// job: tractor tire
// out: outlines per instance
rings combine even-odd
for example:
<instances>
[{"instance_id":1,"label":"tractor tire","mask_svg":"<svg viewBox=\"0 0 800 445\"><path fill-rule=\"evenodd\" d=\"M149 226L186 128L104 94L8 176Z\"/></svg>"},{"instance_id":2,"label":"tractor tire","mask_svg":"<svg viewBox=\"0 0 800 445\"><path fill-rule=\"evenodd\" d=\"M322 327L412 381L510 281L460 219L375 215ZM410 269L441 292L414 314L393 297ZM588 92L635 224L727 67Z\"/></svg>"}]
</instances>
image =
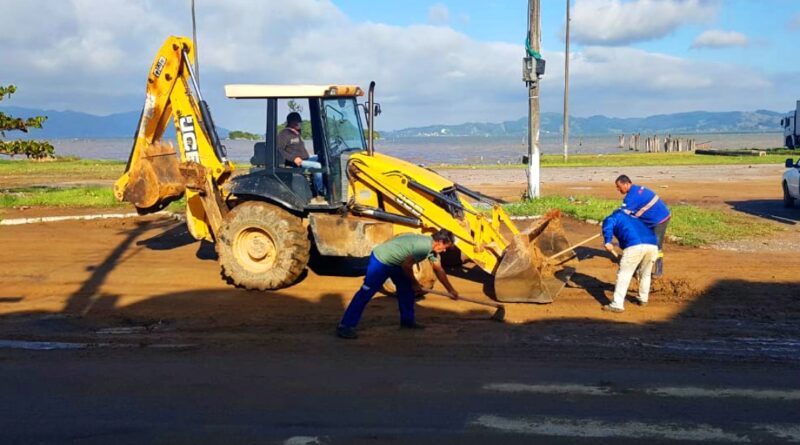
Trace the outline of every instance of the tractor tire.
<instances>
[{"instance_id":1,"label":"tractor tire","mask_svg":"<svg viewBox=\"0 0 800 445\"><path fill-rule=\"evenodd\" d=\"M310 240L300 218L268 203L252 201L241 204L228 213L223 222L216 248L223 278L229 283L242 288L253 290L277 289L293 284L304 271L310 257Z\"/></svg>"},{"instance_id":2,"label":"tractor tire","mask_svg":"<svg viewBox=\"0 0 800 445\"><path fill-rule=\"evenodd\" d=\"M424 260L413 265L414 276L423 288L432 288L436 280L430 261ZM383 289L384 293L393 294L396 292L396 287L391 279L388 279L384 282Z\"/></svg>"},{"instance_id":3,"label":"tractor tire","mask_svg":"<svg viewBox=\"0 0 800 445\"><path fill-rule=\"evenodd\" d=\"M783 204L785 208L790 208L794 207L795 200L791 195L788 188L788 184L784 181L782 184L783 192Z\"/></svg>"}]
</instances>

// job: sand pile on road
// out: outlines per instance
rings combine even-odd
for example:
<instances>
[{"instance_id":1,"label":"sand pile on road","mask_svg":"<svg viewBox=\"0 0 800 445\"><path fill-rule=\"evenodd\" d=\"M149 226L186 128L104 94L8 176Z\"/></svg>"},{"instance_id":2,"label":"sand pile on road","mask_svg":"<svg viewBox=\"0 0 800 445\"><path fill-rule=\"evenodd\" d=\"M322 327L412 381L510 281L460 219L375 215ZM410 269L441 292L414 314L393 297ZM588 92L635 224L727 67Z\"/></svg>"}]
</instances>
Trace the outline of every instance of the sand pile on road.
<instances>
[{"instance_id":1,"label":"sand pile on road","mask_svg":"<svg viewBox=\"0 0 800 445\"><path fill-rule=\"evenodd\" d=\"M675 303L681 303L692 299L698 295L699 291L686 280L682 279L655 278L651 284L651 294L660 300Z\"/></svg>"}]
</instances>

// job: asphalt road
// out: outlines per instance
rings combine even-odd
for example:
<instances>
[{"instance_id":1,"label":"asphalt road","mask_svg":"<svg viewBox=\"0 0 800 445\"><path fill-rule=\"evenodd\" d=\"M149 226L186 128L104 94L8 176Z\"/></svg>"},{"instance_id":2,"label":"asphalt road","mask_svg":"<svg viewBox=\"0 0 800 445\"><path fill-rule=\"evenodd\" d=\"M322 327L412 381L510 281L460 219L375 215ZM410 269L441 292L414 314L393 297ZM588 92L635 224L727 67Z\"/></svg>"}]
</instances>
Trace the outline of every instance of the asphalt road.
<instances>
[{"instance_id":1,"label":"asphalt road","mask_svg":"<svg viewBox=\"0 0 800 445\"><path fill-rule=\"evenodd\" d=\"M694 441L716 443L800 443L800 370L796 364L772 363L700 362L616 360L544 360L515 353L482 358L415 351L385 354L350 342L323 351L315 347L304 350L302 345L195 347L172 349L111 347L82 350L33 351L0 349L0 444L139 444L146 443L185 444L442 443L682 443Z\"/></svg>"}]
</instances>

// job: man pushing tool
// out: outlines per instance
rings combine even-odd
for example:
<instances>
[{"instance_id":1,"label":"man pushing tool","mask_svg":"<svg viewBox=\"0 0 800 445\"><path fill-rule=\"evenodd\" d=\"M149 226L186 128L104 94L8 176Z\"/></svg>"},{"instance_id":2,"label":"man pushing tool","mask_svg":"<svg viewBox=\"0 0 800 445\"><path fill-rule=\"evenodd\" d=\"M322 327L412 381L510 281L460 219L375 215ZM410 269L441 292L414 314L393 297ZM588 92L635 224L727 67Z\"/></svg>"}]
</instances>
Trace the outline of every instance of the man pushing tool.
<instances>
[{"instance_id":1,"label":"man pushing tool","mask_svg":"<svg viewBox=\"0 0 800 445\"><path fill-rule=\"evenodd\" d=\"M356 328L367 304L387 279L391 278L395 285L400 315L400 327L408 329L423 329L422 325L416 323L414 314L415 294L422 290L413 273L413 265L424 260L430 261L436 277L444 286L453 299L458 299L458 294L449 281L446 274L439 261L438 255L454 245L454 236L449 230L441 229L431 236L416 234L402 234L375 247L371 254L363 284L351 300L336 330L338 337L350 339L357 337Z\"/></svg>"}]
</instances>

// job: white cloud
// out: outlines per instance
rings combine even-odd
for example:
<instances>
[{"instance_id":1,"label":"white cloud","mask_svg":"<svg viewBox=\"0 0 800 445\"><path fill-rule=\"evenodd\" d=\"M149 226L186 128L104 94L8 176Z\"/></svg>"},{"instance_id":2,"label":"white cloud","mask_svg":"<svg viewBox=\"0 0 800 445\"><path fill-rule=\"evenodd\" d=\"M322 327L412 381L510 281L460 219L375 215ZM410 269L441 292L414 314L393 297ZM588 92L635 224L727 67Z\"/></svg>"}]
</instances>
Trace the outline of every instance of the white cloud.
<instances>
[{"instance_id":1,"label":"white cloud","mask_svg":"<svg viewBox=\"0 0 800 445\"><path fill-rule=\"evenodd\" d=\"M256 129L264 119L250 112L249 104L225 99L222 86L227 83L355 83L366 86L371 79L378 82L378 99L384 103L383 125L390 128L434 121L458 124L462 119L485 120L490 113L508 109L512 97L526 94L519 73L523 49L511 44L478 42L446 26L421 25L398 27L375 23L353 23L327 0L296 0L289 9L283 0L204 1L198 11L198 42L203 93L213 108L218 124ZM36 40L34 31L29 42L13 46L15 65L0 65L0 79L13 79L20 87L14 105L78 110L94 113L127 111L141 107L147 71L160 45L168 35L191 35L189 7L166 10L154 2L96 2L89 0L73 0L73 12L62 19L69 31L51 40ZM524 102L508 115L524 112ZM30 5L32 11L44 5ZM41 31L45 24L33 26Z\"/></svg>"},{"instance_id":2,"label":"white cloud","mask_svg":"<svg viewBox=\"0 0 800 445\"><path fill-rule=\"evenodd\" d=\"M800 13L796 13L790 20L788 24L789 29L795 31L800 30Z\"/></svg>"},{"instance_id":3,"label":"white cloud","mask_svg":"<svg viewBox=\"0 0 800 445\"><path fill-rule=\"evenodd\" d=\"M738 47L746 47L750 45L750 42L746 35L738 32L718 30L707 30L699 35L694 41L691 46L693 48L715 48Z\"/></svg>"},{"instance_id":4,"label":"white cloud","mask_svg":"<svg viewBox=\"0 0 800 445\"><path fill-rule=\"evenodd\" d=\"M449 21L449 11L446 5L442 4L434 4L429 8L428 13L428 23L432 25L446 25Z\"/></svg>"},{"instance_id":5,"label":"white cloud","mask_svg":"<svg viewBox=\"0 0 800 445\"><path fill-rule=\"evenodd\" d=\"M477 41L444 25L391 26L379 23L353 22L328 0L295 0L289 9L283 0L204 0L197 11L200 66L203 91L220 126L257 132L263 124L263 105L254 102L229 100L222 95L225 83L354 83L365 86L375 79L377 98L384 110L377 123L382 131L410 126L515 119L527 113L527 91L521 80L522 45ZM143 104L146 74L159 47L168 35L192 35L188 3L173 2L109 0L33 1L10 3L12 18L7 21L14 34L0 33L4 50L0 74L3 83L16 83L20 88L10 105L73 110L100 114L135 110ZM745 109L768 108L777 95L774 80L746 67L694 61L630 48L586 46L571 55L571 108L576 115L597 114L630 116L699 109ZM563 53L544 51L548 69L542 84L542 110L561 110L563 84ZM46 23L36 17L40 10L53 10ZM748 94L731 94L747 84Z\"/></svg>"},{"instance_id":6,"label":"white cloud","mask_svg":"<svg viewBox=\"0 0 800 445\"><path fill-rule=\"evenodd\" d=\"M601 114L626 117L699 110L717 111L768 108L765 104L778 103L780 94L774 80L763 73L743 66L693 60L631 48L613 47L586 47L580 52L572 53L570 66L571 112L577 115L590 115ZM545 53L550 71L543 87L543 101L548 90L552 96L546 109L560 110L558 88L563 88L563 53L552 54ZM740 90L743 84L748 85L748 94L731 94Z\"/></svg>"},{"instance_id":7,"label":"white cloud","mask_svg":"<svg viewBox=\"0 0 800 445\"><path fill-rule=\"evenodd\" d=\"M705 23L717 16L718 2L714 0L640 0L629 2L618 0L577 0L572 14L571 39L575 42L590 45L623 45L638 41L650 40L666 36L681 26L696 23Z\"/></svg>"}]
</instances>

